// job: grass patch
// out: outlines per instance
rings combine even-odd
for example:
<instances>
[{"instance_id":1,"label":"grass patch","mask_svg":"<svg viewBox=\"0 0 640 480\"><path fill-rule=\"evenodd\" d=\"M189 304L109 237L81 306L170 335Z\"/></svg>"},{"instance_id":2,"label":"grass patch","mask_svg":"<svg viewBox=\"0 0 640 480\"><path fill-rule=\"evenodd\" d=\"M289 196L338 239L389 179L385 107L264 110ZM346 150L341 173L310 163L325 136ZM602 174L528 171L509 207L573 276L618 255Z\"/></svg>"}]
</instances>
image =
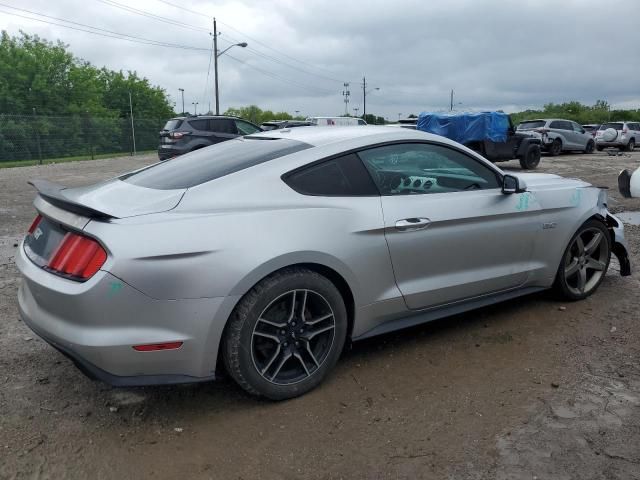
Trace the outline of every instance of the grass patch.
<instances>
[{"instance_id":1,"label":"grass patch","mask_svg":"<svg viewBox=\"0 0 640 480\"><path fill-rule=\"evenodd\" d=\"M91 160L91 155L80 155L82 156L63 157L59 158L43 159L42 164L65 163L70 162ZM8 168L30 166L39 165L39 160L23 160L21 161L0 161L0 168ZM94 155L94 159L99 159L130 156L128 153L122 152L124 153L112 153L98 154ZM157 150L150 150L146 151L137 152L137 156L155 153Z\"/></svg>"}]
</instances>

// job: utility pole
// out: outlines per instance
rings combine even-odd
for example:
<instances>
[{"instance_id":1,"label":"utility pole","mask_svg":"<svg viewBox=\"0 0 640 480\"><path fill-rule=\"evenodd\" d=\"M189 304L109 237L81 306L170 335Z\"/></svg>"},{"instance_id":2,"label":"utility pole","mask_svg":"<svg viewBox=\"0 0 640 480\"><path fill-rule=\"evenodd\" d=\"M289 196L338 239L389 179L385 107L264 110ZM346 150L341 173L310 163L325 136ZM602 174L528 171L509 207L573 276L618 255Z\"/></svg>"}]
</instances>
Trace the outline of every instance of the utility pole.
<instances>
[{"instance_id":1,"label":"utility pole","mask_svg":"<svg viewBox=\"0 0 640 480\"><path fill-rule=\"evenodd\" d=\"M219 116L219 97L218 74L218 59L217 36L218 36L217 29L217 24L214 16L213 23L214 30L213 34L214 52L213 51L214 57L214 65L215 87L215 104L216 110L215 114Z\"/></svg>"},{"instance_id":2,"label":"utility pole","mask_svg":"<svg viewBox=\"0 0 640 480\"><path fill-rule=\"evenodd\" d=\"M363 77L363 81L362 85L363 93L363 120L366 116L366 79L364 75Z\"/></svg>"},{"instance_id":3,"label":"utility pole","mask_svg":"<svg viewBox=\"0 0 640 480\"><path fill-rule=\"evenodd\" d=\"M129 91L130 112L131 124L132 132L133 152L133 156L137 155L136 154L135 133L134 122L132 110L132 100L131 91Z\"/></svg>"},{"instance_id":4,"label":"utility pole","mask_svg":"<svg viewBox=\"0 0 640 480\"><path fill-rule=\"evenodd\" d=\"M181 91L182 99L182 114L183 116L185 112L184 101L184 90L183 88L179 88L180 93Z\"/></svg>"},{"instance_id":5,"label":"utility pole","mask_svg":"<svg viewBox=\"0 0 640 480\"><path fill-rule=\"evenodd\" d=\"M451 113L453 109L454 97L454 91L452 88L450 95L450 111Z\"/></svg>"},{"instance_id":6,"label":"utility pole","mask_svg":"<svg viewBox=\"0 0 640 480\"><path fill-rule=\"evenodd\" d=\"M350 92L349 89L349 85L351 85L347 82L343 83L345 89L343 90L342 95L344 96L345 110L345 115L348 116L349 114L348 108Z\"/></svg>"},{"instance_id":7,"label":"utility pole","mask_svg":"<svg viewBox=\"0 0 640 480\"><path fill-rule=\"evenodd\" d=\"M194 115L198 116L197 115L197 106L199 102L192 102L192 105L194 105Z\"/></svg>"}]
</instances>

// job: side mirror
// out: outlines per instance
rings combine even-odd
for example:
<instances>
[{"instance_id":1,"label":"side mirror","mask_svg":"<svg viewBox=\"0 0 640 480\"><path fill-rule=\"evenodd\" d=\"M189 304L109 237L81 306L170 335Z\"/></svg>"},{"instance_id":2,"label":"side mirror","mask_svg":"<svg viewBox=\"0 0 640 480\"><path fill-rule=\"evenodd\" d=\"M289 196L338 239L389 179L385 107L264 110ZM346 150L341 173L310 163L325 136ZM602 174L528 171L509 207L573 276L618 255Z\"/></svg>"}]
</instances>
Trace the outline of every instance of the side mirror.
<instances>
[{"instance_id":1,"label":"side mirror","mask_svg":"<svg viewBox=\"0 0 640 480\"><path fill-rule=\"evenodd\" d=\"M502 191L505 195L506 194L522 193L526 191L526 185L524 181L513 175L508 174L503 176Z\"/></svg>"}]
</instances>

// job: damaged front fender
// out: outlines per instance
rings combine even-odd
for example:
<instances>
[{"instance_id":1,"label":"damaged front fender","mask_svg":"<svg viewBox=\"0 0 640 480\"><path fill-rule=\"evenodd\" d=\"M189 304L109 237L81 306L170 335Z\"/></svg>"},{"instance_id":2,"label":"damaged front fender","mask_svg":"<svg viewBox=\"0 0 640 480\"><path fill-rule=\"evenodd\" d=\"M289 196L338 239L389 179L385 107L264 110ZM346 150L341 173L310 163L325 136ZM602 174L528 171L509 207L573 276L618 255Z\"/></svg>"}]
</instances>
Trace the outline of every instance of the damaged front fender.
<instances>
[{"instance_id":1,"label":"damaged front fender","mask_svg":"<svg viewBox=\"0 0 640 480\"><path fill-rule=\"evenodd\" d=\"M627 276L631 275L631 268L628 251L628 247L624 235L623 223L616 217L610 213L607 212L606 221L608 227L611 233L612 247L612 252L617 258L620 264L620 272L621 276Z\"/></svg>"}]
</instances>

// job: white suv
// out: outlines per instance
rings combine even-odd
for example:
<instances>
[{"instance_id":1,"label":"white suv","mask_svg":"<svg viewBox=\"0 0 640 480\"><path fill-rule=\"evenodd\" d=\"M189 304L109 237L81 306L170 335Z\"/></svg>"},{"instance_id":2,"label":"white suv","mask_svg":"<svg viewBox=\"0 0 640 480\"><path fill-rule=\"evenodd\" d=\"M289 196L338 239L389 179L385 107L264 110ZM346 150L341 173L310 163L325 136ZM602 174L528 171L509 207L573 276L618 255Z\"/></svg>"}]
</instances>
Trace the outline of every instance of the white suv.
<instances>
[{"instance_id":1,"label":"white suv","mask_svg":"<svg viewBox=\"0 0 640 480\"><path fill-rule=\"evenodd\" d=\"M609 122L602 124L597 132L595 137L597 150L601 151L607 147L616 147L623 150L633 151L636 144L640 142L640 123L634 122L618 121L620 122ZM616 132L615 137L612 132L605 132L610 129Z\"/></svg>"}]
</instances>

